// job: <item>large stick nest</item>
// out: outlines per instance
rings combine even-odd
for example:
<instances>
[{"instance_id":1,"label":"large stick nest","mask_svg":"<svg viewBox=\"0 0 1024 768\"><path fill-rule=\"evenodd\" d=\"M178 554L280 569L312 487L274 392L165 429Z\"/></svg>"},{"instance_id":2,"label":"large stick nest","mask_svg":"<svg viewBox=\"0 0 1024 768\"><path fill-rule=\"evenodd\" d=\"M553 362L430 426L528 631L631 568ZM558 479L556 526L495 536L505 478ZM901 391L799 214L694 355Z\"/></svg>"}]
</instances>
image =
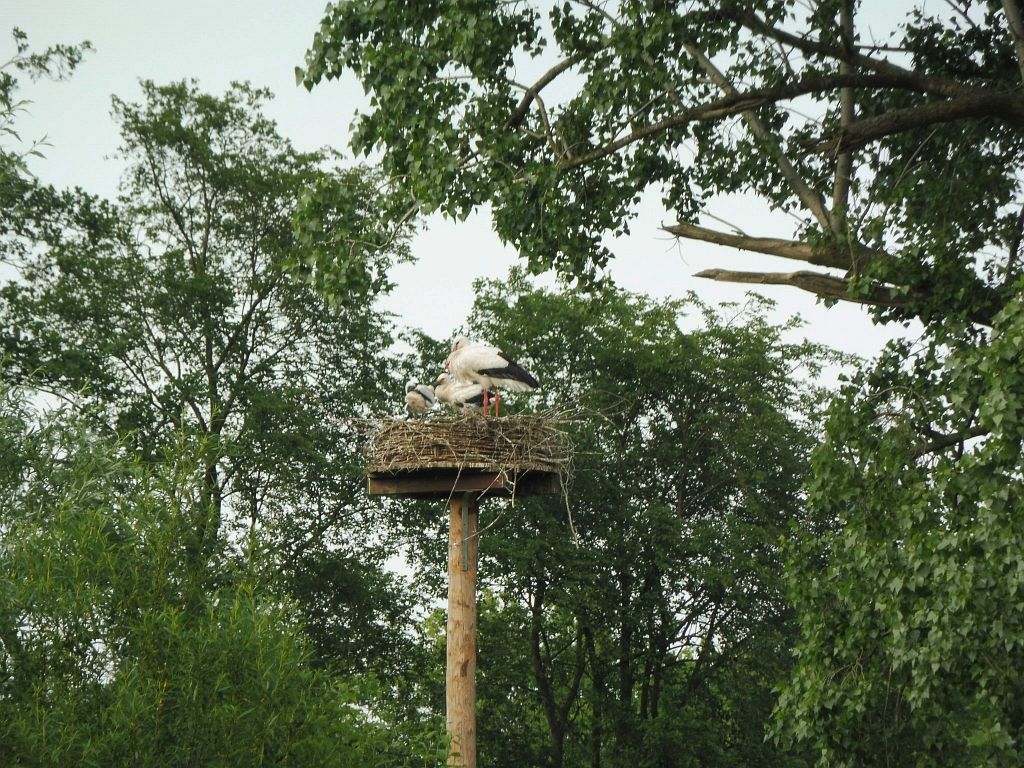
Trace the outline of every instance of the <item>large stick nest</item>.
<instances>
[{"instance_id":1,"label":"large stick nest","mask_svg":"<svg viewBox=\"0 0 1024 768\"><path fill-rule=\"evenodd\" d=\"M518 415L486 419L477 414L434 417L419 419L380 419L367 422L368 439L364 447L368 474L409 472L426 469L472 469L496 472L513 472L538 471L564 474L568 472L571 454L568 438L559 427L565 421L557 414L550 413L537 415Z\"/></svg>"}]
</instances>

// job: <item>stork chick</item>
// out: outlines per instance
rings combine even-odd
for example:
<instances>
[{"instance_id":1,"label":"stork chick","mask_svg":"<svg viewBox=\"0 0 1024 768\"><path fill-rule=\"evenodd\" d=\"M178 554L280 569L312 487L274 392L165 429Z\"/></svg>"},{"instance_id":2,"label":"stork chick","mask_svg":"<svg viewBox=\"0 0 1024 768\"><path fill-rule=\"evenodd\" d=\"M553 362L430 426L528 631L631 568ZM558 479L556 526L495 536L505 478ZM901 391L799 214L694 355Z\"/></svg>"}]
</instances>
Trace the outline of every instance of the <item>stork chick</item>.
<instances>
[{"instance_id":1,"label":"stork chick","mask_svg":"<svg viewBox=\"0 0 1024 768\"><path fill-rule=\"evenodd\" d=\"M447 373L442 372L437 378L434 384L434 390L438 400L458 409L475 408L482 407L484 396L484 390L478 383L456 380Z\"/></svg>"},{"instance_id":2,"label":"stork chick","mask_svg":"<svg viewBox=\"0 0 1024 768\"><path fill-rule=\"evenodd\" d=\"M437 399L433 388L429 385L421 384L416 380L410 380L407 384L405 390L405 397L406 409L410 416L424 416L434 405Z\"/></svg>"}]
</instances>

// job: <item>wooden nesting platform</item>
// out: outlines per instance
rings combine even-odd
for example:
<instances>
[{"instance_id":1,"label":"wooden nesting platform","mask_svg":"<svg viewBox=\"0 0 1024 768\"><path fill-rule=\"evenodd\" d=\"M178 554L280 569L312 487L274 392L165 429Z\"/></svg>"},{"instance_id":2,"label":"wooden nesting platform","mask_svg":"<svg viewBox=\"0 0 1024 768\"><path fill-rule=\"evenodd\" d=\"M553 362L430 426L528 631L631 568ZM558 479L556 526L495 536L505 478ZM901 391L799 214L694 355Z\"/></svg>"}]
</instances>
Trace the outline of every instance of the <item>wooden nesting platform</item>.
<instances>
[{"instance_id":1,"label":"wooden nesting platform","mask_svg":"<svg viewBox=\"0 0 1024 768\"><path fill-rule=\"evenodd\" d=\"M476 717L477 615L475 586L478 554L480 497L491 495L561 494L563 476L568 472L570 449L557 415L520 415L486 419L479 415L442 416L421 419L372 421L366 424L368 439L365 445L369 494L445 499L449 508L448 565L448 608L446 632L446 728L452 745L448 764L477 768Z\"/></svg>"},{"instance_id":2,"label":"wooden nesting platform","mask_svg":"<svg viewBox=\"0 0 1024 768\"><path fill-rule=\"evenodd\" d=\"M514 496L561 493L563 476L568 470L570 452L565 434L559 429L559 419L550 415L519 415L486 419L477 414L404 420L393 419L370 422L366 447L368 490L370 494L425 498L447 498L457 493L474 492L479 495Z\"/></svg>"}]
</instances>

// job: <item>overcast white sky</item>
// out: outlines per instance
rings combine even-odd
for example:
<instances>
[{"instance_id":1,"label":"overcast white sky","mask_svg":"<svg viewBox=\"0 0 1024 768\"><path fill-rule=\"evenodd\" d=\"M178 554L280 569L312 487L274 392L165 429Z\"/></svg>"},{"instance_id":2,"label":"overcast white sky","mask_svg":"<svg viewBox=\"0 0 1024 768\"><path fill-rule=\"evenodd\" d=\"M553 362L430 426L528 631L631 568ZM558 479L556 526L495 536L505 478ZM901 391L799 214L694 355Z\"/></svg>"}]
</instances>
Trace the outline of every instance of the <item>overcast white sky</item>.
<instances>
[{"instance_id":1,"label":"overcast white sky","mask_svg":"<svg viewBox=\"0 0 1024 768\"><path fill-rule=\"evenodd\" d=\"M117 133L110 117L110 95L137 99L139 78L162 82L195 77L204 89L218 94L234 79L268 87L277 95L269 110L283 134L302 150L328 145L346 151L351 120L364 95L355 81L325 83L309 93L295 85L293 72L317 28L325 0L133 0L0 0L0 59L6 60L12 48L8 30L17 25L27 32L34 47L89 39L95 48L71 80L61 83L26 84L22 94L33 102L17 127L27 141L46 136L45 159L32 164L39 177L60 186L79 185L95 193L113 195L121 169L109 157L117 146ZM398 290L382 303L407 326L420 328L436 337L447 338L468 314L472 301L472 280L479 275L503 276L516 259L514 251L497 240L484 213L459 224L432 217L413 243L418 262L395 269ZM709 244L677 243L657 228L666 218L654 195L631 227L633 234L614 243L616 258L610 271L622 287L660 297L678 297L693 289L707 302L742 301L746 287L695 279L693 273L709 267L792 270L793 262L748 256ZM826 310L810 295L792 288L764 287L760 292L780 302L780 318L796 313L807 319L806 337L871 357L894 331L874 326L864 311L849 304ZM788 222L765 211L755 200L724 201L713 212L755 235L788 236ZM907 5L871 0L891 11Z\"/></svg>"}]
</instances>

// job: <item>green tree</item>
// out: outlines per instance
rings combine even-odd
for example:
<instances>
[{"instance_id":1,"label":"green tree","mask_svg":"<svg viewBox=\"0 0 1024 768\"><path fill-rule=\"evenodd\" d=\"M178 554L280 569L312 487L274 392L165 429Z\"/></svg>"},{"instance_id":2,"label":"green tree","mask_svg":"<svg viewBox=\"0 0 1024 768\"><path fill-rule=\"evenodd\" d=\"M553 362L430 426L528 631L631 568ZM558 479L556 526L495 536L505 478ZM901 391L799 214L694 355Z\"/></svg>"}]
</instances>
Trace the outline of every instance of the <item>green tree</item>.
<instances>
[{"instance_id":1,"label":"green tree","mask_svg":"<svg viewBox=\"0 0 1024 768\"><path fill-rule=\"evenodd\" d=\"M298 77L309 87L347 71L355 74L370 94L370 106L357 120L352 146L358 151L378 150L402 197L458 217L485 202L492 207L496 230L539 270L553 266L573 276L592 277L611 255L603 236L626 231L642 191L654 190L679 222L664 228L679 237L714 242L847 272L843 278L825 270L751 275L713 269L708 278L792 284L829 298L875 303L886 316L931 318L953 315L991 322L1019 271L1021 207L1013 157L1019 152L1024 33L1016 0L995 4L957 3L945 19L911 8L894 39L872 40L853 0L830 0L806 8L793 1L674 3L668 2L484 4L457 0L395 8L365 0L330 5ZM711 196L750 192L800 220L792 241L711 230L697 223Z\"/></svg>"},{"instance_id":2,"label":"green tree","mask_svg":"<svg viewBox=\"0 0 1024 768\"><path fill-rule=\"evenodd\" d=\"M16 129L17 118L31 102L19 96L21 85L19 78L62 80L69 77L80 64L85 54L92 50L90 43L84 42L77 45L53 45L40 52L32 52L26 33L16 27L12 31L15 52L0 65L0 264L17 265L31 245L41 240L55 238L68 226L88 229L91 198L79 191L61 192L39 182L28 169L26 159L31 156L40 157L45 138L24 141Z\"/></svg>"},{"instance_id":3,"label":"green tree","mask_svg":"<svg viewBox=\"0 0 1024 768\"><path fill-rule=\"evenodd\" d=\"M410 642L404 632L410 600L379 568L383 553L347 537L371 530L352 502L356 471L351 415L392 387L379 351L390 343L387 321L369 309L370 299L387 286L383 270L404 253L402 241L373 242L370 171L339 171L326 153L296 153L260 112L266 93L235 85L224 97L207 96L186 82L161 88L145 82L143 105L115 100L128 172L117 204L39 188L25 175L20 209L8 209L4 261L19 270L0 290L0 332L6 357L0 379L22 382L29 393L54 395L84 417L50 417L37 426L4 385L0 397L0 760L5 765L229 765L440 765L446 753L438 722L416 717L385 728L390 693L380 690L377 678L396 678ZM371 258L356 260L345 289L326 300L311 269L304 280L284 275L317 249L341 248L346 235L374 250ZM308 189L319 190L318 206L295 233L290 219Z\"/></svg>"},{"instance_id":4,"label":"green tree","mask_svg":"<svg viewBox=\"0 0 1024 768\"><path fill-rule=\"evenodd\" d=\"M590 296L532 289L521 273L504 283L481 283L468 328L512 352L543 384L529 406L579 413L567 426L574 446L573 481L567 499L520 499L508 507L492 501L484 507L481 565L479 720L481 765L619 766L800 764L800 754L781 751L764 739L776 687L785 677L796 626L783 595L781 539L795 526L810 526L801 492L812 440L806 417L816 393L793 374L802 367L811 376L827 355L813 346L786 343L765 318L769 304L756 298L721 315L693 300L657 302L607 287ZM421 551L440 556L428 541Z\"/></svg>"},{"instance_id":5,"label":"green tree","mask_svg":"<svg viewBox=\"0 0 1024 768\"><path fill-rule=\"evenodd\" d=\"M1020 764L1024 722L1021 665L1024 660L1024 604L1021 594L1024 530L1022 525L1021 442L1024 437L1024 386L1019 365L1024 348L1024 314L1017 300L1000 312L991 338L975 347L963 345L937 359L934 347L916 354L906 344L892 346L873 369L856 377L833 407L825 440L817 452L809 501L823 514L836 517L837 529L822 541L807 538L792 554L792 592L804 629L795 676L784 696L778 733L813 745L827 764L842 766L909 764L924 765L1010 766ZM963 446L970 433L980 437Z\"/></svg>"},{"instance_id":6,"label":"green tree","mask_svg":"<svg viewBox=\"0 0 1024 768\"><path fill-rule=\"evenodd\" d=\"M242 551L262 528L277 544L278 566L308 610L308 628L324 658L349 669L374 664L384 673L398 669L397 650L404 647L408 602L379 568L387 553L371 535L377 521L362 516L355 501L361 467L352 420L369 402L380 402L400 391L384 354L391 342L388 320L372 309L372 298L387 287L386 267L406 253L401 240L376 249L349 272L346 290L325 298L312 272L308 281L286 273L316 249L338 248L343 232L370 244L379 221L373 206L374 174L366 169L339 170L330 154L297 152L261 112L268 93L237 84L222 96L207 95L185 82L162 86L144 82L142 103L114 100L126 169L120 201L103 206L97 227L87 234L71 232L59 241L25 254L18 277L0 288L0 343L10 362L3 372L86 408L147 459L158 460L172 436L183 431L203 440L203 499L213 515L199 518L190 555L201 563L227 532ZM292 228L292 217L309 189L328 190L299 235Z\"/></svg>"},{"instance_id":7,"label":"green tree","mask_svg":"<svg viewBox=\"0 0 1024 768\"><path fill-rule=\"evenodd\" d=\"M372 2L341 2L329 7L300 75L307 86L352 71L371 93L370 108L359 117L353 145L381 151L400 198L457 216L487 202L500 236L518 247L534 269L554 268L585 281L598 275L610 256L604 235L626 231L642 192L660 193L672 235L802 262L793 272L709 270L701 276L722 280L793 285L826 299L866 303L880 322L920 320L925 332L919 345L894 344L853 381L830 415L827 439L817 451L809 496L814 516L837 521L795 550L790 582L802 622L795 675L779 710L778 736L818 749L820 765L943 764L946 754L971 764L1018 763L1024 720L1015 704L1022 620L1013 574L1024 550L1017 534L1020 400L1015 392L1024 200L1020 187L1024 23L1019 2L950 2L940 16L923 5L906 9L898 28L887 37L853 0L757 2L484 4L455 1L391 9ZM709 227L701 217L716 196L746 193L797 219L789 239Z\"/></svg>"},{"instance_id":8,"label":"green tree","mask_svg":"<svg viewBox=\"0 0 1024 768\"><path fill-rule=\"evenodd\" d=\"M259 574L262 546L251 548L245 561L231 557L228 537L221 534L199 563L194 556L197 519L215 515L203 490L202 445L181 434L156 464L128 454L65 413L36 419L6 387L0 394L0 443L4 451L0 484L0 526L4 533L0 563L0 763L13 766L116 765L163 766L206 765L405 765L430 759L428 728L421 728L417 741L406 743L388 733L361 704L361 683L354 678L344 683L316 671L293 604L281 600Z\"/></svg>"}]
</instances>

